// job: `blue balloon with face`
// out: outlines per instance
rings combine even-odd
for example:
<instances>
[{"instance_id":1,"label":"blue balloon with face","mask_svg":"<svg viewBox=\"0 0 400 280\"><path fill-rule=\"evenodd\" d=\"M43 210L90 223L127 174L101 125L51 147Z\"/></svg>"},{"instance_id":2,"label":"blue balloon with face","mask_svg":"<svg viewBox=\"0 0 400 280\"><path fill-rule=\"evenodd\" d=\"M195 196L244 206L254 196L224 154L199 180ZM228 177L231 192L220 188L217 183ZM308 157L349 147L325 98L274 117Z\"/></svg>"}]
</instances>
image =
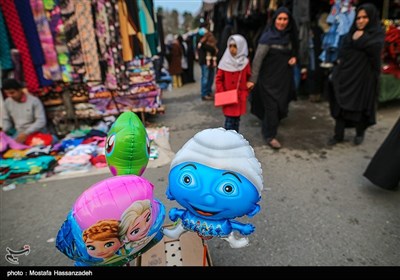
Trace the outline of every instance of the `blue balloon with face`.
<instances>
[{"instance_id":1,"label":"blue balloon with face","mask_svg":"<svg viewBox=\"0 0 400 280\"><path fill-rule=\"evenodd\" d=\"M168 198L176 201L194 215L205 219L216 220L232 219L246 215L253 216L261 209L257 203L261 198L257 190L251 182L242 175L232 171L216 169L194 162L186 162L178 165L171 170L169 176L169 186L167 196Z\"/></svg>"},{"instance_id":2,"label":"blue balloon with face","mask_svg":"<svg viewBox=\"0 0 400 280\"><path fill-rule=\"evenodd\" d=\"M248 149L243 152L242 135L238 145L223 144L231 148L231 152L221 146L222 152L213 153L214 158L209 158L195 152L199 145L199 138L194 142L190 141L181 149L189 149L189 152L178 153L169 174L169 183L166 194L168 199L177 201L184 209L172 208L169 213L169 218L173 221L182 220L174 229L164 229L164 234L172 238L177 238L185 231L191 231L195 232L204 239L209 239L213 237L217 237L225 239L230 243L231 247L238 248L248 245L248 238L237 239L233 234L234 230L243 235L248 235L254 232L255 228L252 224L244 224L234 219L245 215L252 217L260 211L260 207L257 203L261 200L260 189L262 185L261 168L258 166L259 162L255 160L253 149ZM237 154L243 162L231 162ZM246 156L241 157L240 152ZM238 146L237 150L232 148ZM246 157L250 158L248 163ZM221 133L217 131L217 136ZM211 153L211 149L207 152Z\"/></svg>"}]
</instances>

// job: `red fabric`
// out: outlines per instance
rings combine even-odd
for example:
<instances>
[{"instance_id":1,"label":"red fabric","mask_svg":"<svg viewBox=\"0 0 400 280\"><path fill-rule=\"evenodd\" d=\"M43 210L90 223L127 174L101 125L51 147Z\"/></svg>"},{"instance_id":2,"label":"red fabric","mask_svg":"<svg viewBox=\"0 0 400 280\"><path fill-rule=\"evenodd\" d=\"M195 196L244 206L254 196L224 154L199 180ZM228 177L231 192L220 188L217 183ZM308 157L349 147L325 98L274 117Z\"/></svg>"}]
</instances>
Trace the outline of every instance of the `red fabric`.
<instances>
[{"instance_id":1,"label":"red fabric","mask_svg":"<svg viewBox=\"0 0 400 280\"><path fill-rule=\"evenodd\" d=\"M26 140L25 143L27 145L32 146L36 146L41 145L48 146L52 144L52 142L53 138L51 134L47 134L39 132L35 132L28 135Z\"/></svg>"},{"instance_id":2,"label":"red fabric","mask_svg":"<svg viewBox=\"0 0 400 280\"><path fill-rule=\"evenodd\" d=\"M239 102L236 104L226 105L222 107L223 113L226 116L240 116L246 113L247 98L249 93L246 84L251 74L251 68L249 62L243 70L242 69L241 80L239 86L238 96ZM240 71L234 72L230 72L219 69L218 68L215 80L216 88L216 96L220 92L229 90L236 89L238 78L239 80Z\"/></svg>"},{"instance_id":3,"label":"red fabric","mask_svg":"<svg viewBox=\"0 0 400 280\"><path fill-rule=\"evenodd\" d=\"M32 93L38 92L39 88L39 83L38 79L26 39L26 37L21 24L15 5L14 1L10 0L0 0L0 5L4 15L7 27L12 38L13 42L20 53L23 67L24 77L28 90Z\"/></svg>"},{"instance_id":4,"label":"red fabric","mask_svg":"<svg viewBox=\"0 0 400 280\"><path fill-rule=\"evenodd\" d=\"M108 166L107 165L106 159L105 155L99 155L95 157L92 157L90 160L93 166L94 165L96 167L100 168Z\"/></svg>"}]
</instances>

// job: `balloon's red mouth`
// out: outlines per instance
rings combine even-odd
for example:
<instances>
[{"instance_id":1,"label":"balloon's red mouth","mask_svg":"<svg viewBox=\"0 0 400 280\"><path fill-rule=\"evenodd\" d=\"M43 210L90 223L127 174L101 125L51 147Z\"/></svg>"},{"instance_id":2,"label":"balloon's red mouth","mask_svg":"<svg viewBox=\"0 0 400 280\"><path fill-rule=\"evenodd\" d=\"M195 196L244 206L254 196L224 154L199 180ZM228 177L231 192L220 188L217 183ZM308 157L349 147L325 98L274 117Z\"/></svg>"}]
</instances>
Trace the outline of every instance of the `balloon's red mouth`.
<instances>
[{"instance_id":1,"label":"balloon's red mouth","mask_svg":"<svg viewBox=\"0 0 400 280\"><path fill-rule=\"evenodd\" d=\"M211 216L215 215L219 213L219 211L212 212L210 211L205 211L193 206L194 205L191 205L194 210L199 214L203 216Z\"/></svg>"}]
</instances>

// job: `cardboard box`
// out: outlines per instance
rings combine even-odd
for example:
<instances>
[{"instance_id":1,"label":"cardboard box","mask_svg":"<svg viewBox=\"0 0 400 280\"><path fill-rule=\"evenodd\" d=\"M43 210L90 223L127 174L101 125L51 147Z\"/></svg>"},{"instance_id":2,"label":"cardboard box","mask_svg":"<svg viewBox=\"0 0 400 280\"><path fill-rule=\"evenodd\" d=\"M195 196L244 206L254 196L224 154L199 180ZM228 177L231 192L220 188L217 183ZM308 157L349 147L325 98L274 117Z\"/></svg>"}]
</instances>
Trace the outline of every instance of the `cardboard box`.
<instances>
[{"instance_id":1,"label":"cardboard box","mask_svg":"<svg viewBox=\"0 0 400 280\"><path fill-rule=\"evenodd\" d=\"M210 256L207 244L203 243L203 241L196 233L188 231L182 234L179 239L171 239L165 236L164 235L163 239L146 252L137 258L137 262L136 265L141 266L212 266L212 262Z\"/></svg>"}]
</instances>

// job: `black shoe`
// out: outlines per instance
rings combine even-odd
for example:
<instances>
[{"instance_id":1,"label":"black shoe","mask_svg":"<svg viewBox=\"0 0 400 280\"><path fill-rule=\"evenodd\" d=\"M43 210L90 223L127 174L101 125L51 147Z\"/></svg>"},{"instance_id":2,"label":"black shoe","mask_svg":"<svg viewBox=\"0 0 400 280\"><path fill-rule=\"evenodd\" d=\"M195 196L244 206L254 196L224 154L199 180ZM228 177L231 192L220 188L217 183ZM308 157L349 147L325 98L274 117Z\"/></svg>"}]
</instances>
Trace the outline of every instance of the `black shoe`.
<instances>
[{"instance_id":1,"label":"black shoe","mask_svg":"<svg viewBox=\"0 0 400 280\"><path fill-rule=\"evenodd\" d=\"M340 143L344 141L342 140L338 140L334 137L333 137L329 139L327 144L330 146L333 146L337 144L338 143Z\"/></svg>"},{"instance_id":2,"label":"black shoe","mask_svg":"<svg viewBox=\"0 0 400 280\"><path fill-rule=\"evenodd\" d=\"M355 136L353 141L354 145L359 145L363 142L364 138L364 136Z\"/></svg>"},{"instance_id":3,"label":"black shoe","mask_svg":"<svg viewBox=\"0 0 400 280\"><path fill-rule=\"evenodd\" d=\"M204 96L202 98L203 101L209 101L213 100L213 97L208 95Z\"/></svg>"}]
</instances>

